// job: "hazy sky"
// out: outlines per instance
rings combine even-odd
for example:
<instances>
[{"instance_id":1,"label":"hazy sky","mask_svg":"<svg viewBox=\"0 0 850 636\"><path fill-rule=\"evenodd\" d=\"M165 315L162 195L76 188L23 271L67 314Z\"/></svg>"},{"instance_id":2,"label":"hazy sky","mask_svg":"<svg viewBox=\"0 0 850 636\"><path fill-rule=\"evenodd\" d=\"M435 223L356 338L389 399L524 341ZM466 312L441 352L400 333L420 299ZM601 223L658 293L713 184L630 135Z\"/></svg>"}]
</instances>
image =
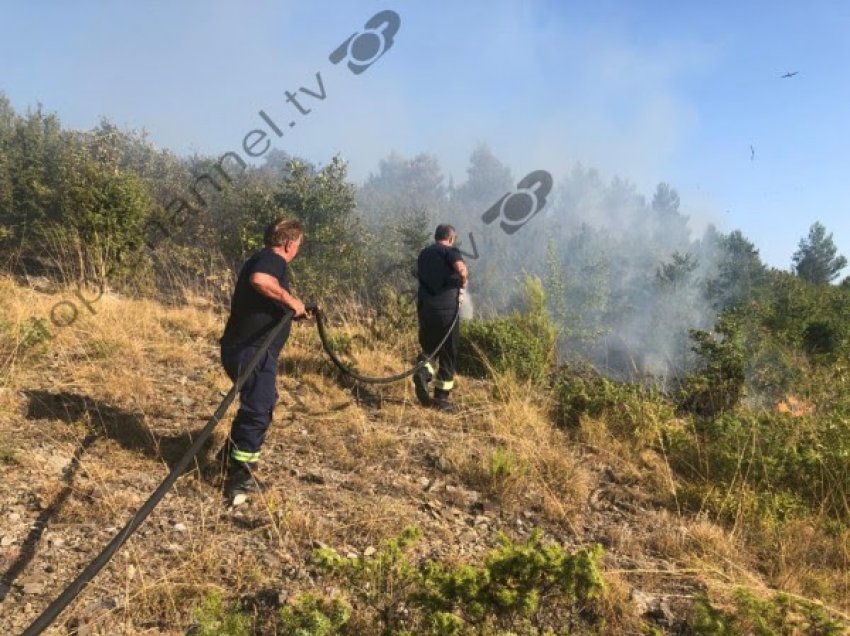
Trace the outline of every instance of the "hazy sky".
<instances>
[{"instance_id":1,"label":"hazy sky","mask_svg":"<svg viewBox=\"0 0 850 636\"><path fill-rule=\"evenodd\" d=\"M459 2L387 0L290 2L195 0L137 2L3 1L3 36L0 40L0 88L20 111L40 101L69 127L90 128L104 115L123 127L146 129L155 143L179 153L241 151L244 135L256 127L267 131L273 146L324 164L336 152L349 159L352 177L362 180L393 149L405 155L427 152L436 155L447 174L462 182L468 157L477 142L484 141L520 176L534 169L548 169L557 178L578 163L597 168L606 180L618 175L633 182L649 198L659 180L673 184L697 230L710 221L726 231L738 228L756 243L767 263L787 270L797 243L816 219L828 226L841 252L850 257L850 201L839 185L850 181L850 1L743 0L706 2L607 0L593 2L478 0ZM329 53L384 8L398 12L402 24L385 54L359 76L328 60ZM257 114L262 108L284 135L279 138ZM301 86L324 99L302 92L289 104L284 91L297 92Z\"/></svg>"}]
</instances>

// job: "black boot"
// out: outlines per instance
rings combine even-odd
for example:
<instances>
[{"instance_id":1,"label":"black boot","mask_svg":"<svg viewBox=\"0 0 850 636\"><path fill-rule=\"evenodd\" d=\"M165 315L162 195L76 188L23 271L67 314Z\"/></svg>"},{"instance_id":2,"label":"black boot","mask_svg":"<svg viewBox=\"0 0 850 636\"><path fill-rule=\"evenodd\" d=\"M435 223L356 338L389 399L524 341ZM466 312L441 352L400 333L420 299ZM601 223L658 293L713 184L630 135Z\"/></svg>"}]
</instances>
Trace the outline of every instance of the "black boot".
<instances>
[{"instance_id":1,"label":"black boot","mask_svg":"<svg viewBox=\"0 0 850 636\"><path fill-rule=\"evenodd\" d=\"M228 474L225 486L225 496L228 501L233 502L240 495L246 496L253 493L264 493L266 489L264 484L256 479L251 469L247 464L231 461L228 468Z\"/></svg>"},{"instance_id":2,"label":"black boot","mask_svg":"<svg viewBox=\"0 0 850 636\"><path fill-rule=\"evenodd\" d=\"M456 413L457 409L456 405L450 402L449 399L450 391L439 389L435 389L434 396L434 402L433 404L434 408L442 412L449 413Z\"/></svg>"},{"instance_id":3,"label":"black boot","mask_svg":"<svg viewBox=\"0 0 850 636\"><path fill-rule=\"evenodd\" d=\"M413 380L416 396L420 403L422 405L427 407L433 405L429 394L428 386L433 376L426 365L422 365L413 375ZM424 358L420 357L420 361Z\"/></svg>"},{"instance_id":4,"label":"black boot","mask_svg":"<svg viewBox=\"0 0 850 636\"><path fill-rule=\"evenodd\" d=\"M429 393L428 386L427 371L423 368L417 371L413 376L414 387L416 396L422 406L431 406L431 399Z\"/></svg>"}]
</instances>

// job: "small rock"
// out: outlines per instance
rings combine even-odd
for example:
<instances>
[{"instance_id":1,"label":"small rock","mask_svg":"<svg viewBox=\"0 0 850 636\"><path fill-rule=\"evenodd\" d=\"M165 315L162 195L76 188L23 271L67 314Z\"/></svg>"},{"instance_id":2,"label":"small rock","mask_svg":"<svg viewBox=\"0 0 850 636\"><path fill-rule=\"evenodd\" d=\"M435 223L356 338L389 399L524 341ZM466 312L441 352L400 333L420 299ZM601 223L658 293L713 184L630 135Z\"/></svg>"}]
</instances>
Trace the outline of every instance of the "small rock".
<instances>
[{"instance_id":1,"label":"small rock","mask_svg":"<svg viewBox=\"0 0 850 636\"><path fill-rule=\"evenodd\" d=\"M21 518L20 514L16 513L17 512L13 512L8 515L7 516L8 521L13 523L18 522Z\"/></svg>"},{"instance_id":2,"label":"small rock","mask_svg":"<svg viewBox=\"0 0 850 636\"><path fill-rule=\"evenodd\" d=\"M363 553L364 557L369 557L375 554L377 549L372 546L370 546L365 549Z\"/></svg>"},{"instance_id":3,"label":"small rock","mask_svg":"<svg viewBox=\"0 0 850 636\"><path fill-rule=\"evenodd\" d=\"M183 533L187 531L187 527L185 524L181 523L177 523L173 526L173 530L180 533Z\"/></svg>"},{"instance_id":4,"label":"small rock","mask_svg":"<svg viewBox=\"0 0 850 636\"><path fill-rule=\"evenodd\" d=\"M474 525L489 525L490 521L490 520L487 516L483 515L477 515L474 521Z\"/></svg>"},{"instance_id":5,"label":"small rock","mask_svg":"<svg viewBox=\"0 0 850 636\"><path fill-rule=\"evenodd\" d=\"M32 595L41 594L44 588L43 584L39 583L27 583L23 585L23 593L27 595Z\"/></svg>"},{"instance_id":6,"label":"small rock","mask_svg":"<svg viewBox=\"0 0 850 636\"><path fill-rule=\"evenodd\" d=\"M181 396L178 400L181 405L187 408L189 408L195 405L195 400L192 399L187 396Z\"/></svg>"},{"instance_id":7,"label":"small rock","mask_svg":"<svg viewBox=\"0 0 850 636\"><path fill-rule=\"evenodd\" d=\"M85 623L104 611L114 610L120 605L115 598L106 598L104 599L96 600L86 605L81 611L81 617Z\"/></svg>"},{"instance_id":8,"label":"small rock","mask_svg":"<svg viewBox=\"0 0 850 636\"><path fill-rule=\"evenodd\" d=\"M44 580L37 576L30 576L19 581L24 594L29 595L41 594L44 590Z\"/></svg>"},{"instance_id":9,"label":"small rock","mask_svg":"<svg viewBox=\"0 0 850 636\"><path fill-rule=\"evenodd\" d=\"M355 559L359 558L357 554L353 552L349 552L346 554L346 558L351 559Z\"/></svg>"},{"instance_id":10,"label":"small rock","mask_svg":"<svg viewBox=\"0 0 850 636\"><path fill-rule=\"evenodd\" d=\"M630 591L630 600L634 603L638 614L646 617L660 625L665 626L670 626L674 623L675 618L666 600L654 595L653 595L634 588Z\"/></svg>"},{"instance_id":11,"label":"small rock","mask_svg":"<svg viewBox=\"0 0 850 636\"><path fill-rule=\"evenodd\" d=\"M163 551L170 553L178 553L183 551L183 547L177 544L171 543L164 546Z\"/></svg>"},{"instance_id":12,"label":"small rock","mask_svg":"<svg viewBox=\"0 0 850 636\"><path fill-rule=\"evenodd\" d=\"M422 486L423 489L427 489L431 484L431 480L427 477L421 477L418 479L418 483Z\"/></svg>"},{"instance_id":13,"label":"small rock","mask_svg":"<svg viewBox=\"0 0 850 636\"><path fill-rule=\"evenodd\" d=\"M15 541L15 538L10 535L4 535L0 540L0 546L5 547L12 545Z\"/></svg>"},{"instance_id":14,"label":"small rock","mask_svg":"<svg viewBox=\"0 0 850 636\"><path fill-rule=\"evenodd\" d=\"M235 495L231 502L233 507L235 507L244 504L247 500L247 495L243 493L238 493L240 494Z\"/></svg>"}]
</instances>

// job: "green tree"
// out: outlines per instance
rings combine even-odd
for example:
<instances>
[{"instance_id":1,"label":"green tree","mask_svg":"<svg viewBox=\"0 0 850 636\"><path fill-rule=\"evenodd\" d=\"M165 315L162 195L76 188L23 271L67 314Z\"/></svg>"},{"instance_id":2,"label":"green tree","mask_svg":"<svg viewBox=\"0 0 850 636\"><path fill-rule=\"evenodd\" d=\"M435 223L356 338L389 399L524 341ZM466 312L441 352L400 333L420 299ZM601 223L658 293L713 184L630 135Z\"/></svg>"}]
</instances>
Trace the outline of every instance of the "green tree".
<instances>
[{"instance_id":1,"label":"green tree","mask_svg":"<svg viewBox=\"0 0 850 636\"><path fill-rule=\"evenodd\" d=\"M370 175L357 194L358 206L364 221L369 227L377 231L411 215L424 215L429 223L434 223L445 206L446 200L446 189L443 183L444 178L438 160L433 156L422 153L408 160L395 152L379 162L378 172Z\"/></svg>"},{"instance_id":2,"label":"green tree","mask_svg":"<svg viewBox=\"0 0 850 636\"><path fill-rule=\"evenodd\" d=\"M48 246L48 253L66 277L79 280L86 278L100 284L130 245L139 245L144 239L144 225L151 210L151 201L141 180L135 172L121 170L118 166L117 150L102 136L97 134L69 140L65 145L61 159L60 175L55 187L54 205L51 215L39 232Z\"/></svg>"},{"instance_id":3,"label":"green tree","mask_svg":"<svg viewBox=\"0 0 850 636\"><path fill-rule=\"evenodd\" d=\"M766 269L760 258L758 249L738 229L727 235L720 235L717 239L716 253L717 265L716 275L707 282L707 295L717 309L723 310L753 300L756 293L764 283Z\"/></svg>"},{"instance_id":4,"label":"green tree","mask_svg":"<svg viewBox=\"0 0 850 636\"><path fill-rule=\"evenodd\" d=\"M471 154L469 165L467 169L467 180L457 188L455 197L461 204L474 206L473 214L479 215L490 205L507 191L512 190L515 185L510 169L501 162L485 144L479 144Z\"/></svg>"},{"instance_id":5,"label":"green tree","mask_svg":"<svg viewBox=\"0 0 850 636\"><path fill-rule=\"evenodd\" d=\"M666 183L658 183L651 205L652 210L655 214L657 226L655 240L677 249L687 246L690 241L690 231L688 227L688 217L680 213L680 199L676 190Z\"/></svg>"},{"instance_id":6,"label":"green tree","mask_svg":"<svg viewBox=\"0 0 850 636\"><path fill-rule=\"evenodd\" d=\"M792 258L795 273L803 279L816 284L826 284L834 280L847 264L847 259L843 256L837 254L837 248L833 241L832 233L827 234L826 229L821 223L815 222L810 228L808 236L800 240L797 251Z\"/></svg>"},{"instance_id":7,"label":"green tree","mask_svg":"<svg viewBox=\"0 0 850 636\"><path fill-rule=\"evenodd\" d=\"M476 230L474 234L477 249L481 257L473 263L470 278L470 290L476 298L476 311L478 315L495 313L509 307L512 301L516 304L519 288L515 278L524 270L529 271L527 254L517 248L518 242L506 234L494 223L485 230ZM505 194L515 188L516 184L509 168L500 161L485 144L480 144L471 154L467 171L467 179L455 189L450 203L447 218L460 232L460 238L466 239L466 230L480 227L481 215ZM464 239L463 250L472 248Z\"/></svg>"},{"instance_id":8,"label":"green tree","mask_svg":"<svg viewBox=\"0 0 850 636\"><path fill-rule=\"evenodd\" d=\"M3 118L11 122L11 128L3 136L0 155L4 156L3 164L8 177L4 190L3 224L16 239L19 245L29 246L37 236L38 229L50 216L55 205L55 189L60 176L61 157L64 144L59 121L55 115L44 113L39 105L34 111L29 111L25 117L15 116L7 111Z\"/></svg>"},{"instance_id":9,"label":"green tree","mask_svg":"<svg viewBox=\"0 0 850 636\"><path fill-rule=\"evenodd\" d=\"M666 288L672 288L674 291L681 286L689 283L691 275L697 268L698 264L690 253L681 254L675 251L672 255L672 261L668 263L663 263L656 269L656 277L660 285Z\"/></svg>"},{"instance_id":10,"label":"green tree","mask_svg":"<svg viewBox=\"0 0 850 636\"><path fill-rule=\"evenodd\" d=\"M606 235L583 224L567 241L565 245L560 246L551 238L547 241L546 288L550 311L559 329L560 343L573 352L586 352L588 346L606 333L605 318L611 302L610 262L609 245Z\"/></svg>"},{"instance_id":11,"label":"green tree","mask_svg":"<svg viewBox=\"0 0 850 636\"><path fill-rule=\"evenodd\" d=\"M362 291L366 280L365 244L366 236L355 213L355 188L347 179L347 163L336 155L329 164L318 170L297 160L290 163L290 174L273 197L279 208L295 216L304 224L306 237L302 255L296 267L299 292L302 296L319 300ZM257 227L257 234L262 237L262 229Z\"/></svg>"}]
</instances>

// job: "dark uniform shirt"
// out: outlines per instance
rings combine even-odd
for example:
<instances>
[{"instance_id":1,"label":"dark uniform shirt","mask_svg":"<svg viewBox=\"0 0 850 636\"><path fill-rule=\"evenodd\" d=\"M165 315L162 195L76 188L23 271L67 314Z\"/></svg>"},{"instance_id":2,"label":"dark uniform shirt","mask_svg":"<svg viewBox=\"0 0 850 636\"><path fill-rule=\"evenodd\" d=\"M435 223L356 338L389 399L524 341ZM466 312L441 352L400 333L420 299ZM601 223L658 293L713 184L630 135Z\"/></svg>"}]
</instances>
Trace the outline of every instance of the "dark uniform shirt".
<instances>
[{"instance_id":1,"label":"dark uniform shirt","mask_svg":"<svg viewBox=\"0 0 850 636\"><path fill-rule=\"evenodd\" d=\"M231 312L221 339L222 348L236 349L259 345L265 336L283 316L286 310L285 305L259 293L250 283L250 276L254 273L262 273L274 276L283 288L290 292L287 261L267 247L251 256L245 263L240 271L231 303ZM269 351L278 354L289 336L291 324L288 324L270 345Z\"/></svg>"},{"instance_id":2,"label":"dark uniform shirt","mask_svg":"<svg viewBox=\"0 0 850 636\"><path fill-rule=\"evenodd\" d=\"M419 281L418 299L420 306L436 309L455 309L457 305L458 290L461 286L461 279L453 265L459 261L463 261L462 255L457 248L438 243L434 243L420 252L417 264L417 274Z\"/></svg>"}]
</instances>

